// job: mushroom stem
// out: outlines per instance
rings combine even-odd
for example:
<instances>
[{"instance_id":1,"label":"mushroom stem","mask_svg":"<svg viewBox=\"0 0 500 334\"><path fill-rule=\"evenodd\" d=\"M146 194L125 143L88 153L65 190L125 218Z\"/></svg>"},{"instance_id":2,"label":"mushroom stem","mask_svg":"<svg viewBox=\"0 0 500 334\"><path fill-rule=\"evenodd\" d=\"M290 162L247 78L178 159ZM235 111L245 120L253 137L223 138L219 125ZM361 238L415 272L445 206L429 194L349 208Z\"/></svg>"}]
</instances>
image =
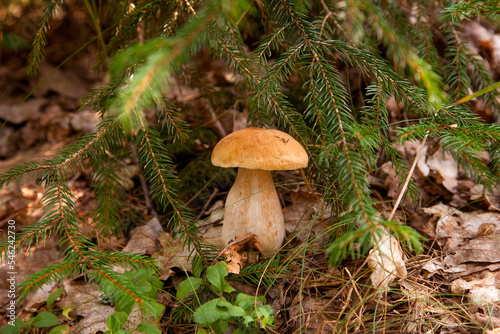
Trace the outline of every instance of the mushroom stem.
<instances>
[{"instance_id":1,"label":"mushroom stem","mask_svg":"<svg viewBox=\"0 0 500 334\"><path fill-rule=\"evenodd\" d=\"M226 244L232 240L237 236L247 233L252 233L256 235L261 243L264 250L276 250L281 247L285 236L285 231L284 220L279 200L270 171L254 169L239 168L237 177L233 186L229 192L226 200L224 221L222 231L222 238Z\"/></svg>"}]
</instances>

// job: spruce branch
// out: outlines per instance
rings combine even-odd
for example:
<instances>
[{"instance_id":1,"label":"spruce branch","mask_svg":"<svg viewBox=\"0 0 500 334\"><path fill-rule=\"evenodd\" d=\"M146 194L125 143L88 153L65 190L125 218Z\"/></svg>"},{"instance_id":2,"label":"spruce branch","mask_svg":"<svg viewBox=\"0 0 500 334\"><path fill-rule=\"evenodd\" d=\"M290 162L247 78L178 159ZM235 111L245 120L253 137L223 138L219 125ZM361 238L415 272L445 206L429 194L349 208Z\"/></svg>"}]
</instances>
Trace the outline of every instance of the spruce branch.
<instances>
[{"instance_id":1,"label":"spruce branch","mask_svg":"<svg viewBox=\"0 0 500 334\"><path fill-rule=\"evenodd\" d=\"M32 75L36 75L42 58L44 57L44 49L47 42L46 39L46 33L50 26L50 20L55 13L63 2L62 0L45 0L44 12L41 19L40 27L35 36L32 43L33 47L30 53L29 57L30 59L28 67L28 74Z\"/></svg>"},{"instance_id":2,"label":"spruce branch","mask_svg":"<svg viewBox=\"0 0 500 334\"><path fill-rule=\"evenodd\" d=\"M185 241L189 244L194 246L206 264L207 262L202 251L197 234L198 232L194 216L189 213L176 199L176 194L177 179L170 169L173 169L172 162L168 156L167 151L157 132L146 127L144 120L139 116L138 123L140 126L137 133L136 140L137 152L140 162L145 166L144 175L149 182L153 199L164 209L169 204L173 211L173 216L171 221L174 228L180 228L180 236L186 236Z\"/></svg>"},{"instance_id":3,"label":"spruce branch","mask_svg":"<svg viewBox=\"0 0 500 334\"><path fill-rule=\"evenodd\" d=\"M41 288L43 284L49 284L55 282L61 281L65 279L73 277L80 273L81 265L85 263L82 261L66 261L62 263L48 265L41 270L35 273L28 276L25 281L20 284L21 293L18 300L20 301L26 297L30 292L37 288Z\"/></svg>"}]
</instances>

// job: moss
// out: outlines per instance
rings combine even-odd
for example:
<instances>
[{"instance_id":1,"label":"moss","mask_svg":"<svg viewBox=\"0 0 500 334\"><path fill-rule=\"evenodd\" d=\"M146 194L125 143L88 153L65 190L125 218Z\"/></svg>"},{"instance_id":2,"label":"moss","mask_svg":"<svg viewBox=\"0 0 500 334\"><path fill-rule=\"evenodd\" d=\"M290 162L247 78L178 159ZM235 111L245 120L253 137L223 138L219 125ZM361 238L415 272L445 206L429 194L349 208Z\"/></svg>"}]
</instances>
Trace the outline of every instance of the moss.
<instances>
[{"instance_id":1,"label":"moss","mask_svg":"<svg viewBox=\"0 0 500 334\"><path fill-rule=\"evenodd\" d=\"M197 210L201 209L213 192L214 188L218 188L220 190L228 190L234 182L236 175L236 170L229 168L222 168L211 165L211 151L205 151L193 160L179 173L180 183L180 192L179 197L185 202L190 200L199 192L198 196L191 201L190 206Z\"/></svg>"},{"instance_id":2,"label":"moss","mask_svg":"<svg viewBox=\"0 0 500 334\"><path fill-rule=\"evenodd\" d=\"M217 143L218 138L211 129L204 128L196 128L187 141L183 143L177 142L170 142L166 144L168 150L176 166L180 182L179 187L179 199L183 202L188 202L199 192L200 192L188 205L198 212L203 207L215 188L217 188L221 191L229 190L236 177L236 170L213 166L211 162L211 149L203 148L194 142L197 140L211 148Z\"/></svg>"}]
</instances>

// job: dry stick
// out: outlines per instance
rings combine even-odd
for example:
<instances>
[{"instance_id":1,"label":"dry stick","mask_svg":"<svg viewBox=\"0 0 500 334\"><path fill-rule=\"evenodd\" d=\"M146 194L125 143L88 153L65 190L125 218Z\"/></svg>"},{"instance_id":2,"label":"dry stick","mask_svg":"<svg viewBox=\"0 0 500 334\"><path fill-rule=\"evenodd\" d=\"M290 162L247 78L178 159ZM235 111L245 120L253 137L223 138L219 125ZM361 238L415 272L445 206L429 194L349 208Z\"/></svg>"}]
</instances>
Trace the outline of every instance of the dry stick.
<instances>
[{"instance_id":1,"label":"dry stick","mask_svg":"<svg viewBox=\"0 0 500 334\"><path fill-rule=\"evenodd\" d=\"M428 137L430 131L427 131L422 143L417 151L414 161L403 186L390 215L388 218L389 222L393 218L398 207L406 191L407 187L409 183L416 166L419 157Z\"/></svg>"},{"instance_id":2,"label":"dry stick","mask_svg":"<svg viewBox=\"0 0 500 334\"><path fill-rule=\"evenodd\" d=\"M207 201L203 207L200 213L197 217L197 220L199 220L205 213L208 208L209 205L215 196L219 191L219 189L215 187L212 193Z\"/></svg>"},{"instance_id":3,"label":"dry stick","mask_svg":"<svg viewBox=\"0 0 500 334\"><path fill-rule=\"evenodd\" d=\"M145 202L146 207L148 211L152 213L153 217L158 219L159 218L158 214L154 208L152 204L152 203L149 191L145 180L140 168L138 168L138 174L141 186L143 191ZM140 163L137 155L135 143L131 142L130 141L131 155L135 165L139 167Z\"/></svg>"}]
</instances>

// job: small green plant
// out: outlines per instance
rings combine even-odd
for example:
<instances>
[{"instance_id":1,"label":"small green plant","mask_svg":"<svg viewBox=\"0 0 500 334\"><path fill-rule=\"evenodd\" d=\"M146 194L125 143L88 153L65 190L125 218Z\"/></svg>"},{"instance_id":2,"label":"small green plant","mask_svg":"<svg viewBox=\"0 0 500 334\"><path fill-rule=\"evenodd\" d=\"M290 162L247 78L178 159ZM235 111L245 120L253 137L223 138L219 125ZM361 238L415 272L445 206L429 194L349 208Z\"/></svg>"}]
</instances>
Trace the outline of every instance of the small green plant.
<instances>
[{"instance_id":1,"label":"small green plant","mask_svg":"<svg viewBox=\"0 0 500 334\"><path fill-rule=\"evenodd\" d=\"M123 329L126 323L128 318L128 314L122 311L109 315L107 319L107 324L109 331L106 331L105 334L130 334L135 331L142 332L149 334L161 334L161 331L155 326L149 323L145 322L138 325L137 328L128 330L129 329Z\"/></svg>"},{"instance_id":2,"label":"small green plant","mask_svg":"<svg viewBox=\"0 0 500 334\"><path fill-rule=\"evenodd\" d=\"M227 330L230 323L238 327L232 333L247 333L258 329L258 327L265 329L274 322L273 311L269 305L265 305L265 297L256 297L241 293L237 294L235 298L232 293L236 291L225 279L228 274L226 262L220 262L207 268L205 280L199 277L189 277L178 285L177 298L182 299L192 293L196 294L203 285L208 286L218 297L207 301L203 303L198 299L201 305L194 311L193 316L194 322L207 327L214 333L221 333ZM198 333L207 333L203 328L198 330Z\"/></svg>"},{"instance_id":3,"label":"small green plant","mask_svg":"<svg viewBox=\"0 0 500 334\"><path fill-rule=\"evenodd\" d=\"M149 271L145 269L140 269L126 272L121 275L122 279L123 279L132 285L148 299L148 306L149 306L147 314L153 315L157 321L162 314L164 309L163 305L156 302L158 295L158 290L163 286L163 282ZM124 293L120 290L116 290L112 293L107 293L110 295L117 312L122 311L129 315L136 303ZM103 291L106 293L105 289L100 289Z\"/></svg>"},{"instance_id":4,"label":"small green plant","mask_svg":"<svg viewBox=\"0 0 500 334\"><path fill-rule=\"evenodd\" d=\"M36 316L31 318L25 322L20 319L16 319L13 324L9 324L0 329L0 333L5 334L20 334L22 330L26 330L31 327L42 328L46 328L55 326L58 324L58 320L56 316L49 312L41 312ZM67 330L67 326L57 326L52 329L48 334L58 334L63 333L64 330Z\"/></svg>"}]
</instances>

